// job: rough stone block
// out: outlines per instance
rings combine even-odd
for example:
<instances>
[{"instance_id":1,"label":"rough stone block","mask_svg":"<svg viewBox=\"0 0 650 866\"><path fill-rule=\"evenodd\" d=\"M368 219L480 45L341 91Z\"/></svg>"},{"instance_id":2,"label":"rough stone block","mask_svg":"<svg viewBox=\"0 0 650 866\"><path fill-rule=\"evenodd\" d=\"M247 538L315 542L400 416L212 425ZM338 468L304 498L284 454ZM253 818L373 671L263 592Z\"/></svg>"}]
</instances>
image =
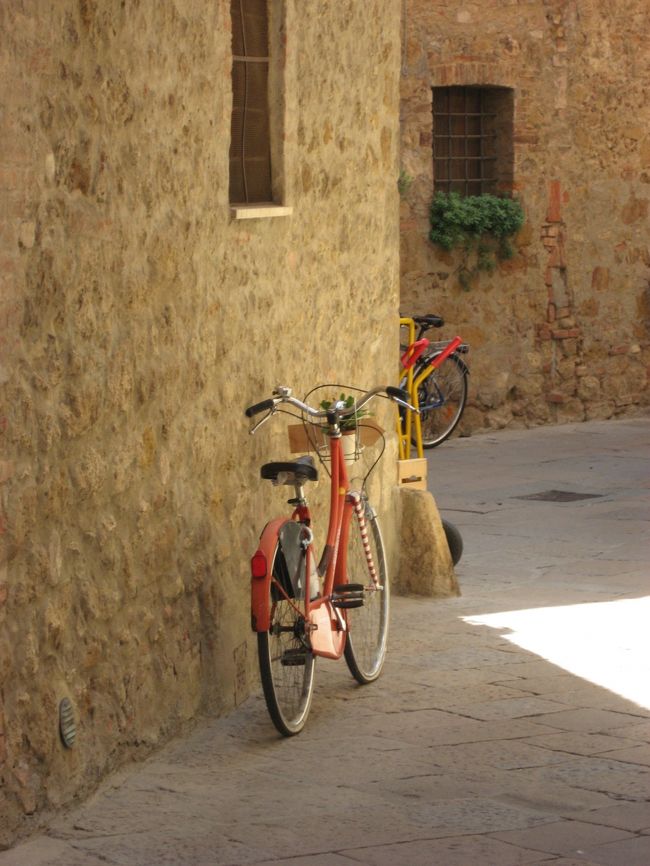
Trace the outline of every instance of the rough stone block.
<instances>
[{"instance_id":1,"label":"rough stone block","mask_svg":"<svg viewBox=\"0 0 650 866\"><path fill-rule=\"evenodd\" d=\"M585 401L596 401L600 399L601 388L599 380L593 376L585 375L580 380L577 392L579 398Z\"/></svg>"},{"instance_id":2,"label":"rough stone block","mask_svg":"<svg viewBox=\"0 0 650 866\"><path fill-rule=\"evenodd\" d=\"M399 591L433 597L445 597L461 595L454 570L445 534L434 498L430 492L400 488L401 512L400 564L397 583Z\"/></svg>"},{"instance_id":3,"label":"rough stone block","mask_svg":"<svg viewBox=\"0 0 650 866\"><path fill-rule=\"evenodd\" d=\"M598 266L593 269L591 284L593 289L599 291L607 290L609 286L609 268Z\"/></svg>"},{"instance_id":4,"label":"rough stone block","mask_svg":"<svg viewBox=\"0 0 650 866\"><path fill-rule=\"evenodd\" d=\"M0 759L6 747L12 769L0 797L0 846L11 837L21 814L54 807L86 794L108 769L178 731L180 722L209 706L225 711L257 685L257 674L238 649L247 630L247 562L259 531L285 498L254 483L261 463L284 455L273 443L287 432L280 422L254 442L240 437L241 411L283 381L302 395L319 380L373 385L395 375L385 347L395 335L398 301L397 150L400 32L399 5L372 1L348 16L334 5L320 16L317 29L304 3L295 5L287 25L288 53L273 25L275 92L282 92L277 128L277 188L304 211L300 220L261 218L240 223L230 217L228 155L232 53L227 4L199 5L181 0L177 15L131 20L111 4L9 5L3 24L3 101L0 183L6 227L0 227L0 430L3 440L0 467L0 625L12 623L8 635L0 627L0 694L11 710L11 725L0 729ZM35 707L46 707L63 666L79 712L80 748L58 761L45 751L39 730L58 748L51 706L35 724ZM306 359L278 350L278 335L302 331L312 334ZM415 110L431 117L429 82L414 88ZM395 460L385 459L372 476L389 488ZM356 320L373 336L359 362ZM323 43L331 53L327 85L322 89ZM332 262L345 257L345 273L331 283ZM309 305L295 304L305 286L311 286ZM414 200L414 217L426 216L425 203ZM199 162L210 181L196 183ZM384 525L399 522L383 507ZM169 78L163 70L168 62L180 73ZM220 86L207 86L216 69ZM249 350L240 358L242 334ZM387 553L394 558L396 531ZM38 45L47 32L46 54Z\"/></svg>"}]
</instances>

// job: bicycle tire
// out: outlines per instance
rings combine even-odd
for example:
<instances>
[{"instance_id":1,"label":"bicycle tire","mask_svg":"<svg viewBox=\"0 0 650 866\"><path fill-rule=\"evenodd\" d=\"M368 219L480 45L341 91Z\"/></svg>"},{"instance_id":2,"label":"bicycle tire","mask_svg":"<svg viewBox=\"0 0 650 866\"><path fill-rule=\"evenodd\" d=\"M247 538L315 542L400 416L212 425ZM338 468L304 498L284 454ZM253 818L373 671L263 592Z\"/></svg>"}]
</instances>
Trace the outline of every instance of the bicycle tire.
<instances>
[{"instance_id":1,"label":"bicycle tire","mask_svg":"<svg viewBox=\"0 0 650 866\"><path fill-rule=\"evenodd\" d=\"M258 653L260 674L265 701L270 716L277 730L285 737L296 735L303 729L310 710L313 692L315 657L309 648L307 635L304 628L305 618L300 610L304 611L304 589L293 587L282 548L278 541L274 554L270 590L271 624L268 631L258 633ZM285 596L279 586L291 597L289 601Z\"/></svg>"},{"instance_id":2,"label":"bicycle tire","mask_svg":"<svg viewBox=\"0 0 650 866\"><path fill-rule=\"evenodd\" d=\"M418 390L423 448L430 449L437 446L450 437L461 419L466 403L468 390L467 370L463 362L455 354L451 354L423 381ZM415 367L414 377L418 376L426 364L426 360ZM417 444L413 438L413 444Z\"/></svg>"},{"instance_id":3,"label":"bicycle tire","mask_svg":"<svg viewBox=\"0 0 650 866\"><path fill-rule=\"evenodd\" d=\"M365 588L363 606L347 611L348 632L344 652L346 662L353 677L362 685L375 681L380 675L385 659L388 633L390 588L384 547L379 525L374 510L364 499L364 514L367 536L377 575L378 589L370 576L359 523L353 514L347 553L348 582L360 582Z\"/></svg>"},{"instance_id":4,"label":"bicycle tire","mask_svg":"<svg viewBox=\"0 0 650 866\"><path fill-rule=\"evenodd\" d=\"M451 558L454 566L459 562L462 556L464 546L462 536L457 527L452 523L444 518L440 518L446 538L447 544L449 548Z\"/></svg>"}]
</instances>

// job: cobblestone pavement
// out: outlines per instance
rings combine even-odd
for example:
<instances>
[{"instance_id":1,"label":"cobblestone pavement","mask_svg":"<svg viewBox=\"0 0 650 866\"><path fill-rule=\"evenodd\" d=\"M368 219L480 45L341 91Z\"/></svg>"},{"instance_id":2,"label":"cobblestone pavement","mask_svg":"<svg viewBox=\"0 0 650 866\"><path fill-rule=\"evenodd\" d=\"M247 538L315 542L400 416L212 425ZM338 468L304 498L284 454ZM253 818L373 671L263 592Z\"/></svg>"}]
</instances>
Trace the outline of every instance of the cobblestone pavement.
<instances>
[{"instance_id":1,"label":"cobblestone pavement","mask_svg":"<svg viewBox=\"0 0 650 866\"><path fill-rule=\"evenodd\" d=\"M650 420L642 419L488 434L448 443L430 454L430 481L442 513L461 528L466 550L457 570L464 596L448 601L394 598L389 656L381 680L368 687L357 687L344 664L319 663L312 714L304 733L287 741L275 735L260 696L253 697L226 719L207 720L141 765L113 776L86 805L54 821L46 833L0 855L0 866L211 866L215 864L287 864L291 866L430 866L510 866L516 864L647 866L650 861L650 668L648 565L650 561Z\"/></svg>"}]
</instances>

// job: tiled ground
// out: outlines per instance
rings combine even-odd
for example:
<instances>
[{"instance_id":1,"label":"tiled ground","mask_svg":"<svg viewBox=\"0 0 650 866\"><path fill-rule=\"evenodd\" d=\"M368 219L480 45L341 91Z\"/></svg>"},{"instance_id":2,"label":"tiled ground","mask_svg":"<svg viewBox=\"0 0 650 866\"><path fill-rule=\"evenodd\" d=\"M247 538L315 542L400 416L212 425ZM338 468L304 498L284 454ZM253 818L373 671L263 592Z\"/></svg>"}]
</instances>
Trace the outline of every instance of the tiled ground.
<instances>
[{"instance_id":1,"label":"tiled ground","mask_svg":"<svg viewBox=\"0 0 650 866\"><path fill-rule=\"evenodd\" d=\"M420 866L505 866L543 863L558 866L647 866L650 860L650 698L638 684L650 683L650 648L644 614L650 558L650 421L634 420L501 433L450 442L430 454L430 478L441 511L462 529L466 550L457 570L464 595L451 601L394 598L389 658L380 681L362 689L350 678L344 664L319 663L313 710L306 730L296 739L277 738L258 694L228 718L202 721L194 732L136 768L117 774L83 807L52 822L47 833L0 855L0 866L190 866L287 864L291 866ZM515 498L552 489L603 494L598 498L562 504ZM601 682L594 684L585 673L591 660ZM629 599L626 609L605 606Z\"/></svg>"}]
</instances>

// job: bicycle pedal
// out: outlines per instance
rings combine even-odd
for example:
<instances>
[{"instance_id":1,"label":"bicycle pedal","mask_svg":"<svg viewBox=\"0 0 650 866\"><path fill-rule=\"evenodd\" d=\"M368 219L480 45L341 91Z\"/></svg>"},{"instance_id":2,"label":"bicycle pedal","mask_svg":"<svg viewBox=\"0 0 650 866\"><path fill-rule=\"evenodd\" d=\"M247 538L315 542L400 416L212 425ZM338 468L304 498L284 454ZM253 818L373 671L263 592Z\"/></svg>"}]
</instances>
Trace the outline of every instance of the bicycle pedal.
<instances>
[{"instance_id":1,"label":"bicycle pedal","mask_svg":"<svg viewBox=\"0 0 650 866\"><path fill-rule=\"evenodd\" d=\"M281 664L284 666L304 666L306 663L307 650L303 648L292 648L284 651L281 658Z\"/></svg>"},{"instance_id":2,"label":"bicycle pedal","mask_svg":"<svg viewBox=\"0 0 650 866\"><path fill-rule=\"evenodd\" d=\"M331 603L334 607L344 609L349 609L363 606L365 597L364 588L363 584L342 584L334 587L331 599Z\"/></svg>"}]
</instances>

